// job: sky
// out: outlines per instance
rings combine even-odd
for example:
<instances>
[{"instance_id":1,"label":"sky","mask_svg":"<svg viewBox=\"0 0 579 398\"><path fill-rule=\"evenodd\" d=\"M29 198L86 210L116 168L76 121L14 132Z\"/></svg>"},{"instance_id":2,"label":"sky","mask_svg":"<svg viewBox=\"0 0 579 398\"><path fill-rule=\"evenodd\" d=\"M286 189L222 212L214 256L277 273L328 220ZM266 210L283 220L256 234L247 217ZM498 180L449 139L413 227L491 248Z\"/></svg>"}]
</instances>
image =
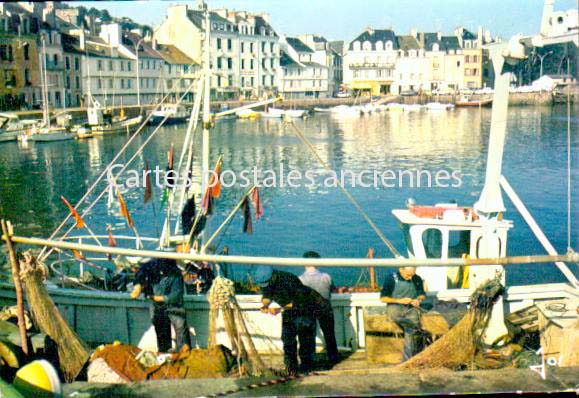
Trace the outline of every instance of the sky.
<instances>
[{"instance_id":1,"label":"sky","mask_svg":"<svg viewBox=\"0 0 579 398\"><path fill-rule=\"evenodd\" d=\"M335 0L208 0L209 8L224 8L254 12L266 12L270 14L272 25L277 32L289 36L307 33L320 34L331 40L340 40L351 41L356 37L368 26L378 29L392 28L399 34L408 33L413 26L420 31L440 31L451 34L455 27L462 25L475 33L479 25L491 30L492 36L499 35L504 38L520 33L527 35L538 33L542 14L543 0ZM171 4L184 3L196 8L197 1L123 1L67 2L72 5L107 9L112 16L119 17L127 16L139 23L155 26L161 23L165 16L166 7ZM577 0L555 0L555 10L565 10L577 8Z\"/></svg>"}]
</instances>

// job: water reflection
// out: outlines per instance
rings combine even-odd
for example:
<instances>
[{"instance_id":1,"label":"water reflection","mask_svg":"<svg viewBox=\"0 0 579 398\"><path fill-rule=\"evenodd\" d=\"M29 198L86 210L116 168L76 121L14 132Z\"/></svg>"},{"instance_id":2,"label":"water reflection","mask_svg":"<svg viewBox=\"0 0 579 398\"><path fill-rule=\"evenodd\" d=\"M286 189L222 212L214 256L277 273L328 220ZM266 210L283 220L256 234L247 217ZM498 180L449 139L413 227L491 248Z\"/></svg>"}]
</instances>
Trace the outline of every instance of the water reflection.
<instances>
[{"instance_id":1,"label":"water reflection","mask_svg":"<svg viewBox=\"0 0 579 398\"><path fill-rule=\"evenodd\" d=\"M350 190L374 221L402 252L403 240L390 210L402 207L406 198L412 196L423 204L454 200L470 206L477 199L483 184L491 109L457 109L449 112L388 112L362 117L333 117L325 113L296 121L320 156L335 169L362 170L459 170L463 184L460 188L364 188L357 186ZM326 257L364 257L368 247L375 247L380 256L389 256L383 244L339 190L322 186L294 188L287 186L261 190L266 212L263 219L254 223L254 235L243 235L241 215L235 218L220 243L230 245L231 253L252 255L297 256L307 250L316 250ZM15 222L18 233L46 237L68 212L58 198L63 195L73 203L77 201L126 141L126 136L121 135L77 142L36 143L23 147L14 142L0 145L0 215ZM566 187L566 120L564 107L546 108L521 107L511 109L509 115L504 172L559 251L565 251ZM239 171L253 168L278 170L281 164L285 170L313 171L323 177L327 172L297 137L291 126L279 120L264 119L256 121L222 120L211 133L211 165L222 154L224 169ZM186 126L172 126L162 129L131 167L142 171L146 160L153 167L166 168L168 148L174 143L177 160L184 138ZM131 190L124 195L141 235L156 236L161 220L161 189L154 188L155 206L143 204L143 189ZM515 221L515 228L510 235L509 254L543 253L509 202L507 216ZM559 273L550 266L512 268L508 275L510 283L561 281ZM208 226L215 230L245 190L239 187L225 189ZM104 234L106 224L123 225L122 219L109 214L105 200L96 204L87 221L95 233ZM332 270L338 283L355 280L358 270ZM147 130L117 162L125 163L152 130ZM578 138L573 134L573 164L578 164L576 147ZM195 149L201 151L201 133L195 135ZM201 161L196 155L193 166L198 170ZM575 210L573 231L579 231ZM120 228L116 232L131 235L130 231ZM576 132L577 121L574 117L572 126ZM194 181L198 185L201 179L196 174ZM96 199L96 194L90 196L89 203ZM577 168L573 169L576 182Z\"/></svg>"}]
</instances>

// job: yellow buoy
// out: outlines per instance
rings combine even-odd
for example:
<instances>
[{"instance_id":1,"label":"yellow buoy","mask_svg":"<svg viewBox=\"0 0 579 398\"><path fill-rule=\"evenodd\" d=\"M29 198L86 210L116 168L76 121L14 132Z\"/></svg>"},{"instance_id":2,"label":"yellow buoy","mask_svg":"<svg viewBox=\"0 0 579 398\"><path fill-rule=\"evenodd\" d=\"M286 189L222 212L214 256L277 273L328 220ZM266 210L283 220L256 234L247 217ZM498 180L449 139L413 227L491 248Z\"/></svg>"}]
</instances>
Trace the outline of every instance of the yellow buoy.
<instances>
[{"instance_id":1,"label":"yellow buoy","mask_svg":"<svg viewBox=\"0 0 579 398\"><path fill-rule=\"evenodd\" d=\"M13 385L25 398L58 398L62 397L62 385L55 369L47 360L36 360L21 368L16 374Z\"/></svg>"}]
</instances>

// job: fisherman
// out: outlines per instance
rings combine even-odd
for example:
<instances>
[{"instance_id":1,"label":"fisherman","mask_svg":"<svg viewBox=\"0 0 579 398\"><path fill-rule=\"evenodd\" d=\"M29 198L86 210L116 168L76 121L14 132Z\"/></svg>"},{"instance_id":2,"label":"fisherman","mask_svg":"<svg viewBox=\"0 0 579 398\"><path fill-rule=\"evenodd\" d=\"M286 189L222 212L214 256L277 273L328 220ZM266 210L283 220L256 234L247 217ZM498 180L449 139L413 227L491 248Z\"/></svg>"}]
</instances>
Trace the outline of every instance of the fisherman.
<instances>
[{"instance_id":1,"label":"fisherman","mask_svg":"<svg viewBox=\"0 0 579 398\"><path fill-rule=\"evenodd\" d=\"M141 264L135 278L135 286L131 296L135 300L143 293L152 302L150 308L152 321L157 337L158 352L168 352L171 348L171 324L175 330L176 340L176 352L180 351L185 345L191 348L191 341L184 306L184 283L182 274L175 261L170 259L154 259Z\"/></svg>"},{"instance_id":2,"label":"fisherman","mask_svg":"<svg viewBox=\"0 0 579 398\"><path fill-rule=\"evenodd\" d=\"M299 343L299 356L301 363L301 371L307 373L312 369L315 346L316 320L314 316L315 307L319 305L323 299L316 291L303 285L298 277L290 273L273 269L269 266L259 266L254 271L252 275L254 282L261 286L262 294L262 312L274 315L282 313L282 331L281 336L284 352L284 362L287 372L295 375L298 371L298 341ZM279 304L281 308L270 308L272 302Z\"/></svg>"},{"instance_id":3,"label":"fisherman","mask_svg":"<svg viewBox=\"0 0 579 398\"><path fill-rule=\"evenodd\" d=\"M424 287L424 283L421 277L417 275L415 267L402 267L396 272L391 273L387 276L380 295L381 302L387 303L386 314L404 330L404 342L403 361L407 360L415 354L417 333L420 328L420 322L421 312L420 305L426 298Z\"/></svg>"},{"instance_id":4,"label":"fisherman","mask_svg":"<svg viewBox=\"0 0 579 398\"><path fill-rule=\"evenodd\" d=\"M326 353L329 363L334 364L338 362L339 357L336 340L334 324L334 318L333 309L331 305L331 292L334 286L330 275L319 271L316 267L308 266L303 274L299 278L304 285L311 288L317 292L323 299L320 305L316 307L315 314L324 338ZM308 251L303 254L303 258L320 258L320 255L314 251Z\"/></svg>"}]
</instances>

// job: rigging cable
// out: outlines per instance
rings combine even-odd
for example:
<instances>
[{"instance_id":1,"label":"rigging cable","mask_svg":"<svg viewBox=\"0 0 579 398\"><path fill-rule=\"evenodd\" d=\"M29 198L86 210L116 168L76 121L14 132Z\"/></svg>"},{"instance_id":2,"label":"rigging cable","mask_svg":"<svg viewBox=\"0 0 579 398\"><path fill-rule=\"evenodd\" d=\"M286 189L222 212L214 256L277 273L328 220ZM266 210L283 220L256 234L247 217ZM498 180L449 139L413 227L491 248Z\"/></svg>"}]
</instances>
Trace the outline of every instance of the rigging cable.
<instances>
[{"instance_id":1,"label":"rigging cable","mask_svg":"<svg viewBox=\"0 0 579 398\"><path fill-rule=\"evenodd\" d=\"M396 258L401 258L402 256L395 247L384 235L357 201L343 185L341 181L336 181L339 188L355 207L378 236ZM300 139L312 152L321 164L330 172L336 173L322 158L317 152L315 148L293 121L289 122Z\"/></svg>"}]
</instances>

